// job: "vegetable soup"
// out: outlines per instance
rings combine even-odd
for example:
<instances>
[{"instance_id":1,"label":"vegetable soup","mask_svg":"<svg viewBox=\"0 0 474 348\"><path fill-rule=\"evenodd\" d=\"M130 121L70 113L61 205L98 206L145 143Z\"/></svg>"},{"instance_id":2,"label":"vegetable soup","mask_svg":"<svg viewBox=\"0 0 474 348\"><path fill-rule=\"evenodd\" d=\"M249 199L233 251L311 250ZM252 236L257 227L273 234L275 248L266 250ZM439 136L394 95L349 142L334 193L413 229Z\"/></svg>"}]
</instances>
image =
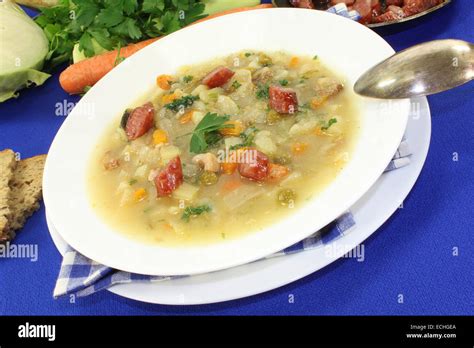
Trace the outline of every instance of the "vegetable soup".
<instances>
[{"instance_id":1,"label":"vegetable soup","mask_svg":"<svg viewBox=\"0 0 474 348\"><path fill-rule=\"evenodd\" d=\"M317 57L296 56L283 52L243 51L205 63L183 67L176 74L157 76L155 89L142 102L132 106L114 121L94 150L88 175L89 195L96 212L116 230L140 241L170 246L192 245L222 241L260 230L278 221L303 205L331 183L349 160L359 125L357 112L351 92L344 88L343 80L326 68Z\"/></svg>"}]
</instances>

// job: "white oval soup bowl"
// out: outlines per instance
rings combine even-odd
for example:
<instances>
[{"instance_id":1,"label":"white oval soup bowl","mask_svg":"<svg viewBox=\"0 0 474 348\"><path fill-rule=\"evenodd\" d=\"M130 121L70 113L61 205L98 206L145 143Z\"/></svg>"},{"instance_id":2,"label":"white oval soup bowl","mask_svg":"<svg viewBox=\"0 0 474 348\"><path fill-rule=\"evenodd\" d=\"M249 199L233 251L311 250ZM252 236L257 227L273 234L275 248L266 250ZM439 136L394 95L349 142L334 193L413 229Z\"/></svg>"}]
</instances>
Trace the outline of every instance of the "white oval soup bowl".
<instances>
[{"instance_id":1,"label":"white oval soup bowl","mask_svg":"<svg viewBox=\"0 0 474 348\"><path fill-rule=\"evenodd\" d=\"M318 56L325 65L346 79L346 87L351 88L359 76L376 63L393 54L393 49L380 37L369 29L346 18L319 11L292 9L264 9L229 15L194 25L167 36L126 59L91 89L68 116L55 138L48 155L44 176L44 200L52 221L65 241L76 250L95 261L117 269L135 273L153 275L188 275L215 271L250 262L281 250L303 239L329 223L347 210L372 186L391 160L402 138L408 118L409 100L392 101L388 107L386 101L359 98L360 130L350 161L337 177L319 194L287 217L260 231L247 234L240 238L202 246L166 247L135 241L112 229L92 208L89 200L86 180L89 162L95 146L113 121L128 107L151 90L155 84L156 75L174 73L180 67L228 55L241 50L284 51L294 54Z\"/></svg>"}]
</instances>

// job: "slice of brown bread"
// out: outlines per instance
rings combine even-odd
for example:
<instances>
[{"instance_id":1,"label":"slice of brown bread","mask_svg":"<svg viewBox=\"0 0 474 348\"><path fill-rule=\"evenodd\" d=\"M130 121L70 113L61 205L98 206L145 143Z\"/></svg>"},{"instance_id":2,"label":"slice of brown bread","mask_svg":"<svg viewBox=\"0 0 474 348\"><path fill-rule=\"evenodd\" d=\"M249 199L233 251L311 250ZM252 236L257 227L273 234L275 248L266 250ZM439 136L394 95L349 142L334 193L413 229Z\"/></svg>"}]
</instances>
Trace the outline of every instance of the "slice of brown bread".
<instances>
[{"instance_id":1,"label":"slice of brown bread","mask_svg":"<svg viewBox=\"0 0 474 348\"><path fill-rule=\"evenodd\" d=\"M10 187L11 191L8 205L11 213L9 220L8 229L9 233L13 235L15 231L21 229L29 216L31 216L40 206L39 202L42 196L42 185L43 171L46 158L46 155L41 155L19 161L13 173L13 177L10 181Z\"/></svg>"},{"instance_id":2,"label":"slice of brown bread","mask_svg":"<svg viewBox=\"0 0 474 348\"><path fill-rule=\"evenodd\" d=\"M9 220L11 213L9 206L10 189L9 184L13 176L13 172L17 162L15 158L15 154L11 149L7 149L0 152L0 243L9 240L10 236L8 232L9 226Z\"/></svg>"}]
</instances>

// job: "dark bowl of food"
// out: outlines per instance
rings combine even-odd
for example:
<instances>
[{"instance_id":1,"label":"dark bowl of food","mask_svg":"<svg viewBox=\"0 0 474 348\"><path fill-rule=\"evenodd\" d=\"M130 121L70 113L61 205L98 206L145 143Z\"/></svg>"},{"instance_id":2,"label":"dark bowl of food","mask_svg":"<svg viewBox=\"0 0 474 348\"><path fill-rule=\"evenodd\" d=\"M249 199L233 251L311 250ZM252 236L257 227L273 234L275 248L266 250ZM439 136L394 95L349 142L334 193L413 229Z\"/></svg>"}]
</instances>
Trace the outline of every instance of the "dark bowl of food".
<instances>
[{"instance_id":1,"label":"dark bowl of food","mask_svg":"<svg viewBox=\"0 0 474 348\"><path fill-rule=\"evenodd\" d=\"M358 12L361 17L359 22L373 28L391 25L405 22L413 20L435 11L449 4L452 0L272 0L273 4L278 7L295 7L319 10L326 10L330 7L340 4L346 5L349 11L354 10Z\"/></svg>"}]
</instances>

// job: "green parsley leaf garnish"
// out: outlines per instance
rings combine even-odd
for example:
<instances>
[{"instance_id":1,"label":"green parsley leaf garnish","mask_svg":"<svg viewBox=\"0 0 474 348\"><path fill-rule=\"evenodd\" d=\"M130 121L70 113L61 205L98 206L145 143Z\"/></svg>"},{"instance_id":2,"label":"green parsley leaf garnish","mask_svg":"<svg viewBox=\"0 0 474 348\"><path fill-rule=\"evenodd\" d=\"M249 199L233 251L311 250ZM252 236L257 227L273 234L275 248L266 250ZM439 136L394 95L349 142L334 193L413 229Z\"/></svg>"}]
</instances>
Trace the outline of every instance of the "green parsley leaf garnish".
<instances>
[{"instance_id":1,"label":"green parsley leaf garnish","mask_svg":"<svg viewBox=\"0 0 474 348\"><path fill-rule=\"evenodd\" d=\"M219 143L223 138L223 136L217 131L212 131L205 134L205 140L207 144L208 147L211 147Z\"/></svg>"},{"instance_id":2,"label":"green parsley leaf garnish","mask_svg":"<svg viewBox=\"0 0 474 348\"><path fill-rule=\"evenodd\" d=\"M129 181L129 185L132 186L138 182L138 180L136 179L132 179Z\"/></svg>"},{"instance_id":3,"label":"green parsley leaf garnish","mask_svg":"<svg viewBox=\"0 0 474 348\"><path fill-rule=\"evenodd\" d=\"M173 111L177 112L181 110L179 109L190 107L194 102L195 101L199 99L199 97L198 96L188 95L189 96L184 96L181 98L177 99L170 103L165 105L166 108Z\"/></svg>"},{"instance_id":4,"label":"green parsley leaf garnish","mask_svg":"<svg viewBox=\"0 0 474 348\"><path fill-rule=\"evenodd\" d=\"M267 84L260 84L257 88L257 90L256 95L257 99L268 99L269 97L269 85Z\"/></svg>"},{"instance_id":5,"label":"green parsley leaf garnish","mask_svg":"<svg viewBox=\"0 0 474 348\"><path fill-rule=\"evenodd\" d=\"M187 222L189 222L191 217L196 217L206 212L210 212L212 210L210 206L206 204L203 205L186 207L181 217L181 219Z\"/></svg>"},{"instance_id":6,"label":"green parsley leaf garnish","mask_svg":"<svg viewBox=\"0 0 474 348\"><path fill-rule=\"evenodd\" d=\"M331 118L327 123L327 124L321 127L321 130L328 130L333 124L337 123L337 119L335 118Z\"/></svg>"},{"instance_id":7,"label":"green parsley leaf garnish","mask_svg":"<svg viewBox=\"0 0 474 348\"><path fill-rule=\"evenodd\" d=\"M279 82L281 86L287 86L289 84L288 80L284 79L282 80L279 81Z\"/></svg>"},{"instance_id":8,"label":"green parsley leaf garnish","mask_svg":"<svg viewBox=\"0 0 474 348\"><path fill-rule=\"evenodd\" d=\"M239 81L235 80L232 84L231 87L234 89L232 90L237 90L240 86L241 88L241 83Z\"/></svg>"},{"instance_id":9,"label":"green parsley leaf garnish","mask_svg":"<svg viewBox=\"0 0 474 348\"><path fill-rule=\"evenodd\" d=\"M230 147L230 150L235 150L240 148L252 146L256 133L260 130L255 127L253 125L245 130L245 131L240 134L240 139L241 137L244 141L240 144L234 145Z\"/></svg>"},{"instance_id":10,"label":"green parsley leaf garnish","mask_svg":"<svg viewBox=\"0 0 474 348\"><path fill-rule=\"evenodd\" d=\"M254 53L247 52L246 54L245 52L245 57L248 57L252 55Z\"/></svg>"},{"instance_id":11,"label":"green parsley leaf garnish","mask_svg":"<svg viewBox=\"0 0 474 348\"><path fill-rule=\"evenodd\" d=\"M188 83L192 81L194 77L190 75L187 75L183 77L183 82Z\"/></svg>"},{"instance_id":12,"label":"green parsley leaf garnish","mask_svg":"<svg viewBox=\"0 0 474 348\"><path fill-rule=\"evenodd\" d=\"M210 146L215 144L222 138L218 132L219 129L233 127L233 125L224 125L229 120L229 116L226 115L220 116L214 113L207 113L198 125L197 125L192 134L190 145L190 151L193 153L203 153Z\"/></svg>"},{"instance_id":13,"label":"green parsley leaf garnish","mask_svg":"<svg viewBox=\"0 0 474 348\"><path fill-rule=\"evenodd\" d=\"M317 60L318 59L318 55L315 55L313 58L313 60Z\"/></svg>"}]
</instances>

